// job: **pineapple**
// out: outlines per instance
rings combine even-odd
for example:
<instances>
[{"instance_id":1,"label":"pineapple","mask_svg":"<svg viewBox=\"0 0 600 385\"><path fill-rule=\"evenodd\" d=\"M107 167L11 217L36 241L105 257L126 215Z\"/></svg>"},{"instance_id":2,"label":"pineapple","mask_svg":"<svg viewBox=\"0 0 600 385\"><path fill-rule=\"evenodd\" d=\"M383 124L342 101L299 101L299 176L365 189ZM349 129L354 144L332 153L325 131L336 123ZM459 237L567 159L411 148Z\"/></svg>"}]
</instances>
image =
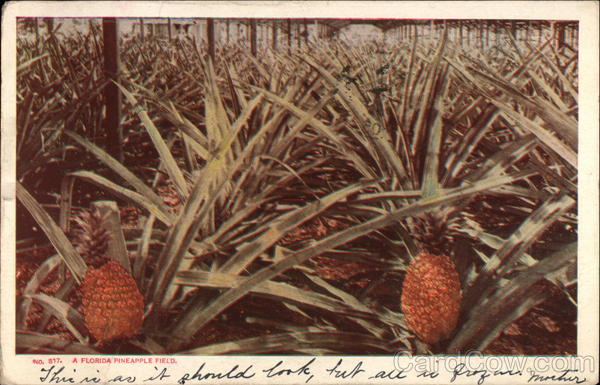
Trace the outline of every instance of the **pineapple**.
<instances>
[{"instance_id":1,"label":"pineapple","mask_svg":"<svg viewBox=\"0 0 600 385\"><path fill-rule=\"evenodd\" d=\"M457 270L449 254L457 226L457 218L449 215L447 211L434 214L430 213L414 218L411 228L420 250L409 266L403 283L401 299L401 307L409 329L421 340L430 344L434 344L449 336L456 327L460 310L461 298L461 286Z\"/></svg>"},{"instance_id":2,"label":"pineapple","mask_svg":"<svg viewBox=\"0 0 600 385\"><path fill-rule=\"evenodd\" d=\"M97 341L102 342L133 336L139 329L143 320L144 305L143 298L132 276L116 261L110 258L108 254L110 234L105 225L103 217L96 211L85 211L75 219L79 227L75 232L75 242L79 252L89 266L85 274L79 291L82 302L82 311L85 323L90 333Z\"/></svg>"},{"instance_id":3,"label":"pineapple","mask_svg":"<svg viewBox=\"0 0 600 385\"><path fill-rule=\"evenodd\" d=\"M104 224L104 220L97 211L83 211L79 216L75 218L75 222L78 224L79 228L74 231L75 238L73 242L76 246L78 251L88 265L97 268L101 266L109 260L107 253L109 245L110 234Z\"/></svg>"},{"instance_id":4,"label":"pineapple","mask_svg":"<svg viewBox=\"0 0 600 385\"><path fill-rule=\"evenodd\" d=\"M85 323L90 333L97 341L101 342L130 337L136 334L142 324L144 308L143 298L132 276L115 260L110 260L99 268L90 267L84 276L81 288L82 308Z\"/></svg>"}]
</instances>

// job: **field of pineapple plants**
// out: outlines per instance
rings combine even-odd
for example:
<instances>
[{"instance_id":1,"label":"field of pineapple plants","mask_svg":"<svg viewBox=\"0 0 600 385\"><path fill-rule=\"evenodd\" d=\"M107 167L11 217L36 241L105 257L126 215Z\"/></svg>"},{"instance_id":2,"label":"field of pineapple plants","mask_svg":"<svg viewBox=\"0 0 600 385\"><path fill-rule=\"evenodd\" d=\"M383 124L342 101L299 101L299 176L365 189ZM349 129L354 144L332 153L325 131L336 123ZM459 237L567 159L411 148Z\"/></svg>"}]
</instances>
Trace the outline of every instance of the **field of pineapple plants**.
<instances>
[{"instance_id":1,"label":"field of pineapple plants","mask_svg":"<svg viewBox=\"0 0 600 385\"><path fill-rule=\"evenodd\" d=\"M88 33L61 34L58 22L49 33L32 40L17 35L17 282L16 337L17 353L200 354L331 354L458 353L476 349L488 354L576 354L577 317L577 231L578 51L568 43L558 48L551 35L539 43L517 38L509 29L499 28L496 40L485 46L463 45L445 27L436 39L414 38L350 44L339 39L316 39L290 50L265 47L254 57L242 40L217 45L212 59L205 41L136 35L120 41L120 71L115 83L104 72L102 25L90 19ZM120 93L122 141L116 144L105 128L104 88L116 84Z\"/></svg>"}]
</instances>

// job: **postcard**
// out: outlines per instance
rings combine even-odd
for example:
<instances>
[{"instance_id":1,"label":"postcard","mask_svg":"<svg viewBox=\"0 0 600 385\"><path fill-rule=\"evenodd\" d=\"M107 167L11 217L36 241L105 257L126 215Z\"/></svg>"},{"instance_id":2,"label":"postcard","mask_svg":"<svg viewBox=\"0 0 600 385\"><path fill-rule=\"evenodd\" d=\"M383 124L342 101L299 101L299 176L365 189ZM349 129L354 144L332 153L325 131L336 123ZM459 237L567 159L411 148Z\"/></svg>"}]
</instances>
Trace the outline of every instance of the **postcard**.
<instances>
[{"instance_id":1,"label":"postcard","mask_svg":"<svg viewBox=\"0 0 600 385\"><path fill-rule=\"evenodd\" d=\"M459 2L432 1L220 2L51 2L22 1L5 4L2 17L1 384L593 384L598 382L598 308L599 256L598 233L599 73L598 2L517 1Z\"/></svg>"}]
</instances>

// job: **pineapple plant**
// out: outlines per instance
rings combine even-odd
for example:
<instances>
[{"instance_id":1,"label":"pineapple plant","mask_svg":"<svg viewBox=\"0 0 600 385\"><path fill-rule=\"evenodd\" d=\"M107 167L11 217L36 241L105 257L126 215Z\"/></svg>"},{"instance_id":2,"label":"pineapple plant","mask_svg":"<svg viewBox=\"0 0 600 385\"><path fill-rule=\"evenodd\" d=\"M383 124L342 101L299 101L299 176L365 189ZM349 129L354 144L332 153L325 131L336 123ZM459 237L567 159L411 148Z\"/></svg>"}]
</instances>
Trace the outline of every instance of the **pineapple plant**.
<instances>
[{"instance_id":1,"label":"pineapple plant","mask_svg":"<svg viewBox=\"0 0 600 385\"><path fill-rule=\"evenodd\" d=\"M460 312L461 298L461 285L456 267L450 256L450 249L456 229L456 217L451 218L446 214L426 213L413 218L412 232L417 242L420 251L410 264L403 282L401 301L401 308L409 328L421 340L430 344L434 344L449 336L456 327Z\"/></svg>"},{"instance_id":2,"label":"pineapple plant","mask_svg":"<svg viewBox=\"0 0 600 385\"><path fill-rule=\"evenodd\" d=\"M30 325L35 326L45 315L39 311L41 304L43 310L56 318L45 328L46 332L62 339L89 343L90 337L98 342L97 346L101 347L108 342L131 338L138 332L143 322L144 310L144 300L136 282L130 272L109 253L109 242L113 235L106 221L97 208L92 211L85 211L75 218L78 228L73 232L70 240L26 191L19 186L20 192L29 209L35 213L36 217L50 232L53 242L60 251L62 256L68 255L71 259L66 264L71 273L66 275L66 281L61 280L62 274L57 274L57 256L51 258L36 271L25 289L24 296L35 300L34 307L24 306L21 318L25 326ZM46 292L41 285L53 276L54 287ZM66 308L73 308L65 315L56 309ZM73 294L76 299L72 301L69 293ZM86 328L89 337L84 337ZM38 290L43 292L37 295Z\"/></svg>"},{"instance_id":3,"label":"pineapple plant","mask_svg":"<svg viewBox=\"0 0 600 385\"><path fill-rule=\"evenodd\" d=\"M461 287L450 251L456 221L438 213L441 207L453 208L476 194L517 192L530 198L526 208L562 209L568 202L542 204L537 186L517 182L536 172L517 162L540 142L550 140L524 137L504 148L485 141L494 122L487 122L488 100L475 101L491 92L474 86L472 67L462 69L472 55L460 56L442 46L434 57L420 45L395 47L374 63L370 47L347 49L347 63L330 54L341 46L313 47L302 55L267 55L248 62L234 50L227 50L212 63L188 60L197 54L197 46L180 45L167 57L148 40L127 42L123 65L129 70L120 89L127 100L125 124L150 136L160 161L133 167L120 163L86 137L66 129L62 133L121 177L111 182L104 172L80 171L69 173L67 178L91 182L142 210L137 227L123 232L134 259L130 276L126 254L108 252L101 218L82 217L75 251L57 226L50 226L38 205L27 204L74 277L80 284L83 307L66 304L61 292L51 299L28 291L23 298L46 304L43 315L72 308L60 322L83 333L69 349L98 349L102 344L90 345L88 336L100 342L129 338L145 352L232 353L271 353L284 346L296 352L346 353L367 346L362 352L397 352L401 342L409 350L414 348L404 324L420 339L431 344L441 341L455 330L459 310L467 320L446 351L485 346L501 326L496 315L518 316L508 305L495 312L487 299L496 296L494 304L519 304L520 298L506 300L493 272L528 255L510 243L525 244L519 234L534 239L555 216L532 214L529 228L507 240L470 229L476 258L471 282L465 278ZM405 267L395 262L408 256L401 246L391 256L372 247L377 240L383 248L407 243L415 238L419 247L405 276L402 294L400 284L388 304L369 294L369 287L344 290L337 277L332 284L308 263L323 256L375 266L374 272L396 273ZM299 317L285 321L280 313L268 319L247 315L235 326L261 322L278 332L231 340L197 339L224 318L238 300L256 295L274 297ZM345 226L320 237L319 231L309 234L313 241L287 245L288 237L312 219L331 215L341 218ZM20 327L16 341L22 349L47 345L47 335L30 335L31 328ZM377 80L374 88L347 82L338 72ZM561 266L529 259L530 268L547 275ZM521 263L522 274L518 288L526 290L528 267ZM190 65L185 74L172 64L174 57ZM162 118L171 121L174 131L153 123ZM561 179L540 167L543 180ZM24 187L18 187L19 200L29 201ZM161 70L147 80L148 65ZM135 336L145 317L144 338ZM407 229L397 224L408 218L413 221ZM178 86L190 83L189 74L196 76L191 88ZM52 340L55 351L67 349ZM144 301L151 309L144 318ZM466 259L461 251L458 266ZM502 109L514 114L511 105Z\"/></svg>"},{"instance_id":4,"label":"pineapple plant","mask_svg":"<svg viewBox=\"0 0 600 385\"><path fill-rule=\"evenodd\" d=\"M139 329L143 320L144 303L143 298L131 274L124 269L121 264L107 255L111 235L107 228L104 217L100 215L98 208L91 211L85 211L74 219L79 226L75 233L74 245L77 245L77 250L89 266L83 278L80 288L80 293L85 324L91 335L99 342L132 337Z\"/></svg>"}]
</instances>

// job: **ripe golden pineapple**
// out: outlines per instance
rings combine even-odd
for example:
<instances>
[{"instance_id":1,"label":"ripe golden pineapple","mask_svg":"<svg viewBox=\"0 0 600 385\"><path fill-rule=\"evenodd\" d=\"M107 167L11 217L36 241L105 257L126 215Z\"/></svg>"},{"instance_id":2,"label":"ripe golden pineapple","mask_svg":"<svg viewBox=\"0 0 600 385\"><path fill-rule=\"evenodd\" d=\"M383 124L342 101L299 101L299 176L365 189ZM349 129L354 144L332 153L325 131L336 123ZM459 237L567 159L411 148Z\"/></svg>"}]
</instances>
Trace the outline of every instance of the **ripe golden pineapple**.
<instances>
[{"instance_id":1,"label":"ripe golden pineapple","mask_svg":"<svg viewBox=\"0 0 600 385\"><path fill-rule=\"evenodd\" d=\"M99 268L89 268L85 275L81 286L82 308L85 323L90 333L96 340L103 342L123 338L128 338L136 334L143 322L144 303L143 298L132 276L115 260L110 260Z\"/></svg>"},{"instance_id":2,"label":"ripe golden pineapple","mask_svg":"<svg viewBox=\"0 0 600 385\"><path fill-rule=\"evenodd\" d=\"M83 211L75 220L79 228L74 231L75 238L73 242L76 246L79 253L89 266L96 267L100 267L109 260L106 254L108 250L108 243L110 238L110 234L106 228L103 217L96 211Z\"/></svg>"},{"instance_id":3,"label":"ripe golden pineapple","mask_svg":"<svg viewBox=\"0 0 600 385\"><path fill-rule=\"evenodd\" d=\"M445 213L427 214L414 219L411 229L420 249L419 253L410 264L405 276L402 289L401 308L409 328L419 339L430 344L434 344L447 337L455 329L460 311L461 297L461 285L455 265L449 255L450 246L453 240L457 224L456 219L450 217Z\"/></svg>"}]
</instances>

